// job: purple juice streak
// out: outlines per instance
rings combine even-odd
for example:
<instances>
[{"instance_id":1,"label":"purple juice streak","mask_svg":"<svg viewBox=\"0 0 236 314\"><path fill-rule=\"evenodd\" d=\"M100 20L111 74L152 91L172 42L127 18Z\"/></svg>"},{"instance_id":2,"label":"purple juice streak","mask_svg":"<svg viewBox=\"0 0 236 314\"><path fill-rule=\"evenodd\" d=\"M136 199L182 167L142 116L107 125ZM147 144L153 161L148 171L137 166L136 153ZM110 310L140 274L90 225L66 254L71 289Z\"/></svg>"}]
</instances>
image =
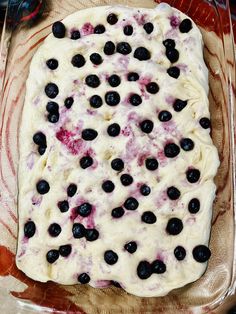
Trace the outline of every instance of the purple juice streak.
<instances>
[{"instance_id":1,"label":"purple juice streak","mask_svg":"<svg viewBox=\"0 0 236 314\"><path fill-rule=\"evenodd\" d=\"M129 69L128 68L130 58L127 56L122 56L118 58L118 62L120 67L125 70Z\"/></svg>"},{"instance_id":2,"label":"purple juice streak","mask_svg":"<svg viewBox=\"0 0 236 314\"><path fill-rule=\"evenodd\" d=\"M121 131L121 134L127 137L131 135L129 134L133 133L132 130L132 129L130 125L125 126Z\"/></svg>"},{"instance_id":3,"label":"purple juice streak","mask_svg":"<svg viewBox=\"0 0 236 314\"><path fill-rule=\"evenodd\" d=\"M136 14L133 16L136 21L138 24L139 25L144 25L146 21L147 14Z\"/></svg>"},{"instance_id":4,"label":"purple juice streak","mask_svg":"<svg viewBox=\"0 0 236 314\"><path fill-rule=\"evenodd\" d=\"M173 16L170 17L170 24L173 28L177 28L179 26L180 22L180 18L178 17L173 15Z\"/></svg>"},{"instance_id":5,"label":"purple juice streak","mask_svg":"<svg viewBox=\"0 0 236 314\"><path fill-rule=\"evenodd\" d=\"M24 255L25 255L26 250L25 247L24 247L21 252L18 256L18 258L20 258ZM23 239L23 243L27 243L29 241L25 242L24 241L24 237ZM28 239L28 238L27 237L27 239Z\"/></svg>"},{"instance_id":6,"label":"purple juice streak","mask_svg":"<svg viewBox=\"0 0 236 314\"><path fill-rule=\"evenodd\" d=\"M186 220L186 224L190 225L191 226L196 222L196 218L195 217L191 217Z\"/></svg>"},{"instance_id":7,"label":"purple juice streak","mask_svg":"<svg viewBox=\"0 0 236 314\"><path fill-rule=\"evenodd\" d=\"M170 95L171 96L167 96L165 99L166 103L170 105L174 105L173 104L176 98Z\"/></svg>"},{"instance_id":8,"label":"purple juice streak","mask_svg":"<svg viewBox=\"0 0 236 314\"><path fill-rule=\"evenodd\" d=\"M43 196L42 198L42 196L38 196L34 195L31 199L32 203L32 205L34 205L38 207L38 205L39 207L42 201Z\"/></svg>"},{"instance_id":9,"label":"purple juice streak","mask_svg":"<svg viewBox=\"0 0 236 314\"><path fill-rule=\"evenodd\" d=\"M109 280L97 280L95 283L96 287L99 288L103 288L107 287L111 285L111 281Z\"/></svg>"},{"instance_id":10,"label":"purple juice streak","mask_svg":"<svg viewBox=\"0 0 236 314\"><path fill-rule=\"evenodd\" d=\"M96 110L88 109L87 110L88 115L93 116L97 115L98 113Z\"/></svg>"},{"instance_id":11,"label":"purple juice streak","mask_svg":"<svg viewBox=\"0 0 236 314\"><path fill-rule=\"evenodd\" d=\"M92 205L92 209L91 213L87 218L87 228L94 228L95 226L94 217L96 210L97 209L93 206Z\"/></svg>"},{"instance_id":12,"label":"purple juice streak","mask_svg":"<svg viewBox=\"0 0 236 314\"><path fill-rule=\"evenodd\" d=\"M180 63L182 64L176 64L176 65L181 71L182 72L186 73L188 69L188 66L186 64Z\"/></svg>"},{"instance_id":13,"label":"purple juice streak","mask_svg":"<svg viewBox=\"0 0 236 314\"><path fill-rule=\"evenodd\" d=\"M69 150L71 154L76 155L81 152L84 148L85 145L83 140L81 139L76 139L72 138L76 135L72 132L61 128L56 134L56 138Z\"/></svg>"},{"instance_id":14,"label":"purple juice streak","mask_svg":"<svg viewBox=\"0 0 236 314\"><path fill-rule=\"evenodd\" d=\"M33 103L36 107L38 105L40 101L40 97L38 95L33 102Z\"/></svg>"},{"instance_id":15,"label":"purple juice streak","mask_svg":"<svg viewBox=\"0 0 236 314\"><path fill-rule=\"evenodd\" d=\"M81 33L83 36L84 36L92 34L94 32L94 28L91 23L86 23L82 26Z\"/></svg>"},{"instance_id":16,"label":"purple juice streak","mask_svg":"<svg viewBox=\"0 0 236 314\"><path fill-rule=\"evenodd\" d=\"M27 158L27 165L28 169L32 170L31 169L33 168L34 164L34 155L35 155L33 152L31 153L30 154Z\"/></svg>"},{"instance_id":17,"label":"purple juice streak","mask_svg":"<svg viewBox=\"0 0 236 314\"><path fill-rule=\"evenodd\" d=\"M148 153L144 153L138 156L138 165L139 167L143 166L145 161L150 154Z\"/></svg>"}]
</instances>

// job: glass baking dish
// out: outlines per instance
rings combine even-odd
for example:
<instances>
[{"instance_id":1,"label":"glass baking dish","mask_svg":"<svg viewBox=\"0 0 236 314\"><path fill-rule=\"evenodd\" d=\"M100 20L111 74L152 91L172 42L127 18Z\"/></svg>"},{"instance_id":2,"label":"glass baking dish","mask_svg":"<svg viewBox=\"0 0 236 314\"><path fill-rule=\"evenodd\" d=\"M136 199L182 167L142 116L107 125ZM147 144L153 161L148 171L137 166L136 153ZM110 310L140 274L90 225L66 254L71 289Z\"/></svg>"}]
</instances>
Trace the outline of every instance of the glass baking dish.
<instances>
[{"instance_id":1,"label":"glass baking dish","mask_svg":"<svg viewBox=\"0 0 236 314\"><path fill-rule=\"evenodd\" d=\"M205 43L204 54L209 71L210 91L209 96L212 121L212 134L213 140L218 149L221 163L216 179L217 189L217 195L214 205L210 246L212 254L207 271L200 280L194 283L173 291L167 296L159 298L141 298L130 295L118 288L114 287L99 289L81 285L71 286L62 286L51 282L47 283L34 282L17 269L15 263L15 257L17 233L17 180L16 176L19 150L17 138L25 93L25 84L31 59L37 49L44 39L51 31L51 24L80 9L98 5L111 4L126 4L126 5L152 8L160 1L146 0L126 0L112 1L106 0L68 1L50 0L47 5L43 18L35 27L19 27L12 33L8 30L4 30L1 45L0 78L2 83L0 115L0 202L1 206L0 215L1 232L0 237L0 313L158 313L211 313L215 312L224 299L235 292L236 282L235 205L235 113L235 64L233 38L228 0L185 0L165 0L171 5L179 9L191 17L201 29Z\"/></svg>"}]
</instances>

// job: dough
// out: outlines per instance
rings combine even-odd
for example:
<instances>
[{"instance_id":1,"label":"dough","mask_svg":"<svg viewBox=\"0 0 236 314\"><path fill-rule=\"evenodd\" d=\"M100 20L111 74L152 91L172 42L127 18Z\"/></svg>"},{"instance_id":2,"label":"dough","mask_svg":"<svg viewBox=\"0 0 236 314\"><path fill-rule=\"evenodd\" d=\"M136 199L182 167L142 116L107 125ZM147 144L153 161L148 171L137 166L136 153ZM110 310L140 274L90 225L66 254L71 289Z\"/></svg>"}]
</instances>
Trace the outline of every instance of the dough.
<instances>
[{"instance_id":1,"label":"dough","mask_svg":"<svg viewBox=\"0 0 236 314\"><path fill-rule=\"evenodd\" d=\"M218 155L210 135L210 119L208 97L208 72L203 59L202 35L194 22L182 13L166 4L160 4L155 9L135 8L120 6L104 6L78 11L53 26L53 33L49 35L33 57L26 86L26 94L20 134L19 193L19 231L16 261L19 269L32 279L43 282L50 280L63 284L89 283L92 287L103 287L117 281L125 291L138 296L163 296L173 289L180 287L196 280L204 273L211 252L208 248L213 202L216 188L213 180L219 165Z\"/></svg>"}]
</instances>

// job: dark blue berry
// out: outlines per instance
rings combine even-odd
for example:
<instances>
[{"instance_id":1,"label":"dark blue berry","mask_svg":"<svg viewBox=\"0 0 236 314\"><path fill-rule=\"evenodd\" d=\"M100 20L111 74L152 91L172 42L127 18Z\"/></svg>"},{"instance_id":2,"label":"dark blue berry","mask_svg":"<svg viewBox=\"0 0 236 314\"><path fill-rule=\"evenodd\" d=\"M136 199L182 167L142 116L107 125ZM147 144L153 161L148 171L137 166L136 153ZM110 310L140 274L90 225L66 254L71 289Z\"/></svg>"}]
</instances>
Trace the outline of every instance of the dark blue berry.
<instances>
[{"instance_id":1,"label":"dark blue berry","mask_svg":"<svg viewBox=\"0 0 236 314\"><path fill-rule=\"evenodd\" d=\"M52 250L51 250L47 252L46 258L48 262L48 263L52 264L53 263L59 258L59 254L58 250L54 250L56 249Z\"/></svg>"},{"instance_id":2,"label":"dark blue berry","mask_svg":"<svg viewBox=\"0 0 236 314\"><path fill-rule=\"evenodd\" d=\"M141 220L145 223L149 224L153 224L155 223L157 219L156 220L156 216L153 212L149 211L147 211L143 213L141 217Z\"/></svg>"},{"instance_id":3,"label":"dark blue berry","mask_svg":"<svg viewBox=\"0 0 236 314\"><path fill-rule=\"evenodd\" d=\"M138 265L137 270L137 274L140 279L147 279L152 275L152 271L150 263L146 261L141 261Z\"/></svg>"},{"instance_id":4,"label":"dark blue berry","mask_svg":"<svg viewBox=\"0 0 236 314\"><path fill-rule=\"evenodd\" d=\"M50 236L55 237L57 237L61 232L61 228L59 224L55 223L54 223L50 225L48 229L48 231L50 235Z\"/></svg>"},{"instance_id":5,"label":"dark blue berry","mask_svg":"<svg viewBox=\"0 0 236 314\"><path fill-rule=\"evenodd\" d=\"M48 193L50 189L50 187L47 181L45 180L42 180L38 181L36 185L36 190L37 188L38 193L42 195Z\"/></svg>"},{"instance_id":6,"label":"dark blue berry","mask_svg":"<svg viewBox=\"0 0 236 314\"><path fill-rule=\"evenodd\" d=\"M72 65L75 67L79 68L83 67L86 62L84 57L80 54L78 54L74 56L73 57L71 61Z\"/></svg>"},{"instance_id":7,"label":"dark blue berry","mask_svg":"<svg viewBox=\"0 0 236 314\"><path fill-rule=\"evenodd\" d=\"M59 91L58 86L56 84L52 83L48 83L45 88L45 93L49 98L53 99L58 95Z\"/></svg>"},{"instance_id":8,"label":"dark blue berry","mask_svg":"<svg viewBox=\"0 0 236 314\"><path fill-rule=\"evenodd\" d=\"M199 245L195 247L192 252L193 256L193 257L196 261L200 263L204 263L209 260L210 256L211 256L211 252L209 248L204 245Z\"/></svg>"},{"instance_id":9,"label":"dark blue berry","mask_svg":"<svg viewBox=\"0 0 236 314\"><path fill-rule=\"evenodd\" d=\"M24 233L25 237L29 238L33 237L36 231L36 227L34 222L33 221L29 221L25 223L24 228Z\"/></svg>"},{"instance_id":10,"label":"dark blue berry","mask_svg":"<svg viewBox=\"0 0 236 314\"><path fill-rule=\"evenodd\" d=\"M58 21L54 23L53 22L52 29L52 30L54 37L59 38L64 38L65 36L66 30L65 26L62 22Z\"/></svg>"},{"instance_id":11,"label":"dark blue berry","mask_svg":"<svg viewBox=\"0 0 236 314\"><path fill-rule=\"evenodd\" d=\"M168 222L166 228L167 233L171 235L177 235L181 232L183 228L183 224L181 220L177 218L170 218Z\"/></svg>"},{"instance_id":12,"label":"dark blue berry","mask_svg":"<svg viewBox=\"0 0 236 314\"><path fill-rule=\"evenodd\" d=\"M58 61L55 59L50 59L46 61L46 64L49 69L53 70L57 69L58 65Z\"/></svg>"},{"instance_id":13,"label":"dark blue berry","mask_svg":"<svg viewBox=\"0 0 236 314\"><path fill-rule=\"evenodd\" d=\"M139 59L137 60L142 61L149 60L151 57L151 55L149 51L144 47L139 47L135 50L134 54L134 58Z\"/></svg>"},{"instance_id":14,"label":"dark blue berry","mask_svg":"<svg viewBox=\"0 0 236 314\"><path fill-rule=\"evenodd\" d=\"M77 207L77 212L80 216L85 217L89 216L91 214L92 210L92 205L88 203L85 203L81 204L81 205Z\"/></svg>"},{"instance_id":15,"label":"dark blue berry","mask_svg":"<svg viewBox=\"0 0 236 314\"><path fill-rule=\"evenodd\" d=\"M104 259L106 263L110 265L114 265L118 260L118 256L115 252L111 250L106 250L108 251L105 251L104 255Z\"/></svg>"},{"instance_id":16,"label":"dark blue berry","mask_svg":"<svg viewBox=\"0 0 236 314\"><path fill-rule=\"evenodd\" d=\"M176 200L180 197L181 193L180 192L176 187L172 186L167 189L167 193L168 197L172 200Z\"/></svg>"},{"instance_id":17,"label":"dark blue berry","mask_svg":"<svg viewBox=\"0 0 236 314\"><path fill-rule=\"evenodd\" d=\"M186 18L187 19L185 19L180 23L179 28L180 32L183 33L188 33L192 28L192 24L191 20Z\"/></svg>"}]
</instances>

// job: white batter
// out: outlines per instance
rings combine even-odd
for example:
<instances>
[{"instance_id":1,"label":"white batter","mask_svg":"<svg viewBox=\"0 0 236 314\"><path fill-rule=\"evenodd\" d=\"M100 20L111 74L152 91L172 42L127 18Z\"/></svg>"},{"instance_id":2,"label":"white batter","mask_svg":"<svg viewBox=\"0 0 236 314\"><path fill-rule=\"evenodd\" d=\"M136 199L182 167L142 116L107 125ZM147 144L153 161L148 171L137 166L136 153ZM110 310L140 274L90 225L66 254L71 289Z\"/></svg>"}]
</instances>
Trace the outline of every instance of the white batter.
<instances>
[{"instance_id":1,"label":"white batter","mask_svg":"<svg viewBox=\"0 0 236 314\"><path fill-rule=\"evenodd\" d=\"M50 34L32 59L28 81L20 135L19 196L19 228L18 247L16 260L18 268L35 280L45 282L49 280L63 284L77 284L80 273L86 273L90 279L89 284L98 287L109 285L110 281L117 281L127 292L140 296L163 296L171 290L197 280L205 271L207 263L200 263L194 259L192 252L197 245L208 245L215 188L213 180L219 165L218 155L209 133L210 129L203 129L198 121L204 117L209 118L208 89L208 72L203 60L201 34L192 20L192 29L186 33L180 32L178 25L186 16L179 11L163 3L154 9L137 9L119 6L103 6L79 11L62 21L66 28L65 38L59 39ZM153 262L158 259L166 265L166 272L159 274L154 273L146 279L138 278L137 267L141 261ZM163 152L165 144L171 142L178 144L182 138L190 138L194 143L194 148L188 152L181 148L177 158L166 158ZM99 233L98 239L91 242L84 238L74 238L72 232L73 223L82 223L85 228L95 228ZM125 56L117 52L111 55L104 55L103 48L106 41L111 41L116 45L120 42L128 42L133 50ZM112 209L123 205L126 199L132 196L140 203L136 210L125 210L124 216L114 219L111 215ZM173 65L166 57L165 39L174 39L180 58ZM46 260L47 252L69 244L72 250L68 257L59 256L52 264ZM48 101L55 101L59 106L59 121L53 124L48 121L46 107ZM166 231L168 220L174 217L182 219L183 229L178 235L169 235ZM43 155L38 154L38 147L31 138L37 131L46 135L47 149ZM75 216L75 208L84 202L92 203L92 213L87 217ZM105 102L105 93L110 90L117 91L121 100L117 106L108 106ZM147 61L140 61L133 57L135 49L141 46L147 48L152 57ZM102 82L96 89L84 84L86 75L97 74ZM200 179L195 183L189 183L186 178L186 172L190 167L201 171ZM44 90L47 83L56 83L60 93L53 99L48 98ZM92 141L81 140L81 130L92 127L99 135ZM113 250L118 256L118 261L113 265L107 264L103 256L106 250ZM48 182L50 189L48 193L41 195L36 190L37 181L44 179ZM151 211L156 215L156 222L150 225L141 221L142 212ZM165 190L174 185L182 194L177 200L169 200ZM200 210L195 214L190 214L187 203L194 198L200 199ZM82 54L87 62L81 68L75 67L70 62L75 54ZM37 231L29 238L24 235L24 226L29 220L34 222ZM107 134L107 127L113 123L119 123L121 130L119 136L112 137ZM90 106L89 99L95 93L103 98L103 105L97 109ZM147 157L155 157L159 164L157 170L151 171L144 166ZM148 118L154 125L152 132L148 134L141 131L139 124ZM140 106L133 106L126 101L133 92L143 97ZM88 154L93 158L93 165L85 169L80 168L80 158ZM117 87L110 87L106 78L115 73L121 78L121 84ZM51 237L47 231L52 222L60 225L61 233L56 237ZM124 170L119 172L112 169L111 160L121 158L124 163ZM187 106L178 113L173 108L174 99L187 100ZM180 261L174 256L174 249L181 245L186 251L186 257ZM148 93L145 86L149 81L158 83L159 92L155 94ZM114 192L105 193L102 186L103 180L111 180L115 186ZM177 80L167 74L167 69L172 66L180 67L180 75ZM158 115L163 109L173 114L169 122L160 122ZM133 183L128 186L121 185L120 176L125 173L132 175ZM102 56L103 62L96 67L90 60L90 55L96 52ZM124 250L124 245L131 240L136 242L137 250L132 254ZM66 190L70 183L77 184L76 195L68 198ZM58 68L50 71L45 62L52 58L58 61ZM57 203L68 199L69 211L60 212ZM141 184L147 184L151 189L151 193L145 197L139 191ZM93 26L103 24L107 30L101 34L93 34ZM118 22L111 26L107 21L107 16L111 13L117 14ZM140 80L131 82L126 79L129 72L137 72ZM124 36L123 29L126 24L133 25L132 36ZM65 108L64 101L67 97L74 97L74 103L70 109ZM153 33L147 34L143 27L148 21L154 25ZM79 30L81 37L76 40L69 39L73 30Z\"/></svg>"}]
</instances>

